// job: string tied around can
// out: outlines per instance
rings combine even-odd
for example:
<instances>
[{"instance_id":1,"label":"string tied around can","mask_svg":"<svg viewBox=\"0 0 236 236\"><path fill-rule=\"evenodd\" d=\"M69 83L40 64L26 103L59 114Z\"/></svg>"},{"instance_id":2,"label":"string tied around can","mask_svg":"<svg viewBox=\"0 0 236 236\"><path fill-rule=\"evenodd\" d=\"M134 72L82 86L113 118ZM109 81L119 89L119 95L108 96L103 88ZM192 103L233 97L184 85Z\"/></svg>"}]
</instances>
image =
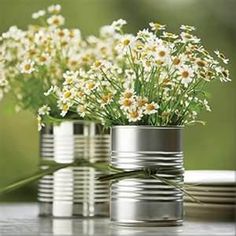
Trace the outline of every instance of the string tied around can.
<instances>
[{"instance_id":1,"label":"string tied around can","mask_svg":"<svg viewBox=\"0 0 236 236\"><path fill-rule=\"evenodd\" d=\"M45 168L36 172L33 175L20 179L5 187L0 189L0 195L11 191L21 187L25 185L40 179L46 175L54 173L58 170L63 169L69 167L80 166L91 167L95 169L103 171L105 173L114 172L111 174L106 174L97 178L100 181L118 181L123 179L132 178L153 178L166 184L174 187L187 195L196 202L201 203L197 198L184 189L184 184L175 182L161 176L161 175L165 174L170 175L177 175L181 177L183 176L184 170L183 168L164 167L156 167L158 166L151 167L147 167L136 170L129 170L129 171L117 168L108 164L103 162L97 163L92 163L83 159L79 159L71 163L57 163L54 161L42 161L41 164L45 166Z\"/></svg>"}]
</instances>

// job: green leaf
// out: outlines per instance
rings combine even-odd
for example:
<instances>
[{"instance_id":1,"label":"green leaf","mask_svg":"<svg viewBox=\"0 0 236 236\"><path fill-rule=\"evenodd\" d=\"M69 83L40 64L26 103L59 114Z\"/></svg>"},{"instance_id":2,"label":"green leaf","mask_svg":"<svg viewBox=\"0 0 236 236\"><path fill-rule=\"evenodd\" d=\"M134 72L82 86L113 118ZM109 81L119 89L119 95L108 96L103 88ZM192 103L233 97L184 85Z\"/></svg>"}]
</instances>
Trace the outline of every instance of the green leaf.
<instances>
[{"instance_id":1,"label":"green leaf","mask_svg":"<svg viewBox=\"0 0 236 236\"><path fill-rule=\"evenodd\" d=\"M17 189L35 181L38 180L43 177L47 175L51 174L60 169L65 168L71 165L72 164L61 164L59 165L54 167L50 167L44 170L40 170L33 174L29 176L18 180L13 182L13 183L5 187L1 188L0 189L0 195L4 194Z\"/></svg>"}]
</instances>

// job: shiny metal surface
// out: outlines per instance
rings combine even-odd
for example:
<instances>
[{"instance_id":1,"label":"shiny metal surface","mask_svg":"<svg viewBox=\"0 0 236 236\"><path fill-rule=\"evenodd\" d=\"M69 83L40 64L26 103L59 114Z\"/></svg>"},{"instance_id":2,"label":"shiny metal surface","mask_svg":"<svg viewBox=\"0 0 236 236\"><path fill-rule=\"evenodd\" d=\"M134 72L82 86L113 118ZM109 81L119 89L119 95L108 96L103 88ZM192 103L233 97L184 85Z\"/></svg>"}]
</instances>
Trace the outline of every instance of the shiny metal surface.
<instances>
[{"instance_id":1,"label":"shiny metal surface","mask_svg":"<svg viewBox=\"0 0 236 236\"><path fill-rule=\"evenodd\" d=\"M46 176L40 180L38 191L38 200L40 203L40 215L45 216L51 215L57 217L63 217L82 216L86 217L101 216L107 216L109 212L109 188L108 183L100 182L95 179L103 173L90 167L69 167L60 170L51 175ZM79 121L66 121L57 126L48 126L43 129L40 136L40 152L42 160L50 160L55 161L58 163L72 163L78 159L85 159L93 163L100 162L107 162L110 150L110 135L107 133L103 133L101 126L91 122ZM45 168L43 165L41 168Z\"/></svg>"},{"instance_id":2,"label":"shiny metal surface","mask_svg":"<svg viewBox=\"0 0 236 236\"><path fill-rule=\"evenodd\" d=\"M183 226L159 227L125 227L110 223L109 218L74 218L66 219L64 218L38 217L38 209L35 203L26 204L13 203L9 204L0 204L0 236L40 236L63 236L67 235L74 236L207 236L236 236L235 221L214 221L210 218L203 220L202 219L194 220L186 218L184 222ZM215 211L214 214L219 215L221 211Z\"/></svg>"},{"instance_id":3,"label":"shiny metal surface","mask_svg":"<svg viewBox=\"0 0 236 236\"><path fill-rule=\"evenodd\" d=\"M150 177L141 179L124 179L113 183L111 189L111 214L110 216L112 221L118 224L133 225L156 226L181 225L183 222L183 193L174 187L156 179ZM169 167L173 169L183 169L182 134L183 129L180 127L161 127L139 126L116 126L112 128L112 147L111 164L115 167L127 170L135 170L146 167ZM167 173L158 175L179 184L183 184L183 175L176 175Z\"/></svg>"}]
</instances>

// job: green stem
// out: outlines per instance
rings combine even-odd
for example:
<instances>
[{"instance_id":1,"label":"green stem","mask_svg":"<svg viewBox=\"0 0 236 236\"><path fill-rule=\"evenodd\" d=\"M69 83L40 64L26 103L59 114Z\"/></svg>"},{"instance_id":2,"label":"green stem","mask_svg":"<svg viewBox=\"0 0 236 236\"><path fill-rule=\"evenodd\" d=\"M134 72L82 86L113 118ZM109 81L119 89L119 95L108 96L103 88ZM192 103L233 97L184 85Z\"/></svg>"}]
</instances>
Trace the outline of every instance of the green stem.
<instances>
[{"instance_id":1,"label":"green stem","mask_svg":"<svg viewBox=\"0 0 236 236\"><path fill-rule=\"evenodd\" d=\"M4 194L19 188L24 186L37 180L38 180L46 175L52 174L53 173L58 170L65 168L71 165L72 164L61 164L58 166L52 167L47 169L38 171L30 176L26 177L14 182L11 184L7 186L0 189L0 195Z\"/></svg>"}]
</instances>

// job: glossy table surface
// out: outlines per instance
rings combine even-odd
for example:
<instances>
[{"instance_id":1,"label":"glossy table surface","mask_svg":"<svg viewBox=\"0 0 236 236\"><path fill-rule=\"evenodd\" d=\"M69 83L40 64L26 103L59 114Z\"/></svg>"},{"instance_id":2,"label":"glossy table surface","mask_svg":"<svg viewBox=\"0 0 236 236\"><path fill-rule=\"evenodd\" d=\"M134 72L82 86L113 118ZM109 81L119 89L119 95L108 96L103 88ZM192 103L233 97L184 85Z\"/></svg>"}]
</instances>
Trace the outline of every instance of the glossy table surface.
<instances>
[{"instance_id":1,"label":"glossy table surface","mask_svg":"<svg viewBox=\"0 0 236 236\"><path fill-rule=\"evenodd\" d=\"M193 235L200 236L227 236L233 236L236 234L235 227L235 222L205 221L185 219L184 225L176 227L124 227L115 225L110 223L109 219L105 218L80 219L76 218L72 219L64 219L42 218L38 217L38 207L36 203L20 204L0 204L0 236L8 236L12 235L17 236L35 236L40 235L44 236L57 235L88 235L105 236L109 235L120 236L126 235L133 236L157 236L159 235L164 236L181 235L189 236Z\"/></svg>"}]
</instances>

